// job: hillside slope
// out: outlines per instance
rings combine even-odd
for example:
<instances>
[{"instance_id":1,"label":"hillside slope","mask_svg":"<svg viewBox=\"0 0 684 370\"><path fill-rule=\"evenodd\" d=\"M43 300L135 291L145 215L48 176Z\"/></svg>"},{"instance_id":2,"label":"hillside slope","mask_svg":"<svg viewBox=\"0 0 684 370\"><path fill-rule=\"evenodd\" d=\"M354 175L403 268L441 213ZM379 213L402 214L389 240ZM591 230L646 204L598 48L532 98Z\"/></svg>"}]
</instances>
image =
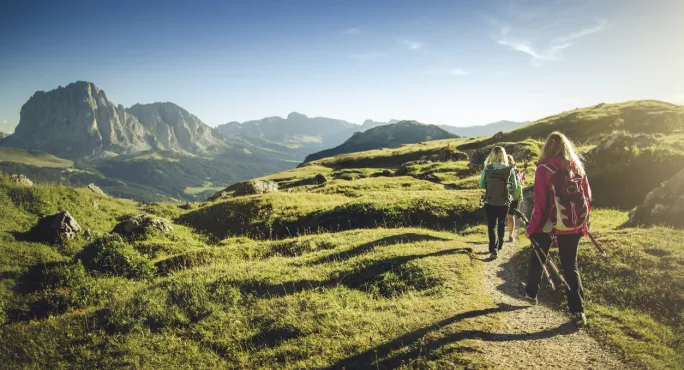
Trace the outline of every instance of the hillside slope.
<instances>
[{"instance_id":1,"label":"hillside slope","mask_svg":"<svg viewBox=\"0 0 684 370\"><path fill-rule=\"evenodd\" d=\"M396 368L402 366L433 368L559 367L564 368L674 367L682 361L681 333L684 284L684 231L660 228L618 228L626 219L626 212L594 209L593 228L611 257L603 260L585 239L580 246L589 317L595 325L579 332L571 327L562 311L563 298L544 285L542 307L530 307L518 299L514 289L523 277L530 250L522 238L515 244L506 244L502 258L494 263L486 259L486 234L477 191L468 179L479 175L469 170L467 161L414 165L407 169L407 176L389 176L379 168L360 167L361 159L342 168L324 167L332 158L264 178L277 181L286 192L237 197L182 207L171 204L145 205L63 187L37 185L29 189L0 180L0 286L0 361L10 367L141 367L244 368ZM77 238L69 243L50 245L25 237L40 217L64 209L69 210L83 227L107 235L123 215L148 212L174 220L172 234L151 233L135 239ZM465 138L402 146L406 152L437 144L456 144ZM324 173L329 181L316 185L305 180Z\"/></svg>"},{"instance_id":2,"label":"hillside slope","mask_svg":"<svg viewBox=\"0 0 684 370\"><path fill-rule=\"evenodd\" d=\"M305 162L310 162L318 159L335 156L340 154L357 152L382 148L390 148L397 147L403 144L415 143L425 141L453 138L458 137L434 125L428 125L413 121L402 121L394 124L380 126L364 132L355 133L352 137L339 146L334 148L311 154L305 160Z\"/></svg>"},{"instance_id":3,"label":"hillside slope","mask_svg":"<svg viewBox=\"0 0 684 370\"><path fill-rule=\"evenodd\" d=\"M527 138L544 139L552 132L556 130L562 131L572 139L581 143L595 142L616 130L625 130L632 133L656 133L667 134L684 127L684 107L669 103L652 100L645 100L611 104L603 103L593 106L565 112L532 122L515 130L508 132L497 138L488 138L465 146L461 149L469 149L499 142L521 141Z\"/></svg>"}]
</instances>

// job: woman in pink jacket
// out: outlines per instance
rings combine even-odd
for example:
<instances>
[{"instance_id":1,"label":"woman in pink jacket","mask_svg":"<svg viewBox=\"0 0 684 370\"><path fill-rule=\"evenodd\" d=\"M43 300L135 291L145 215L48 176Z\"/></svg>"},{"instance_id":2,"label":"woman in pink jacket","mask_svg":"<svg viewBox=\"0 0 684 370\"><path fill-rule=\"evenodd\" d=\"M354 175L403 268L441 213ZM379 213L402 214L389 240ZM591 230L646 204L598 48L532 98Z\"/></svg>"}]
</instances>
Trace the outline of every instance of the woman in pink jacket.
<instances>
[{"instance_id":1,"label":"woman in pink jacket","mask_svg":"<svg viewBox=\"0 0 684 370\"><path fill-rule=\"evenodd\" d=\"M521 284L521 292L529 302L536 304L539 285L542 279L542 267L554 237L557 242L564 277L569 286L567 293L568 308L571 314L572 320L578 327L585 325L587 321L584 311L583 298L583 292L577 260L579 242L581 237L587 233L586 219L588 220L589 208L588 204L591 199L591 189L582 163L571 141L563 134L559 132L553 132L548 138L542 149L540 159L537 163L534 186L534 209L526 233L534 243L538 245L544 253L540 255L542 261L533 253L529 268L527 284ZM565 227L553 228L553 220L561 213L556 210L557 199L554 198L554 184L558 187L558 178L553 176L560 172L560 176L566 175L570 179L575 179L577 186L583 193L586 203L578 207L585 211L579 217L581 224L573 229ZM567 224L567 217L561 216Z\"/></svg>"}]
</instances>

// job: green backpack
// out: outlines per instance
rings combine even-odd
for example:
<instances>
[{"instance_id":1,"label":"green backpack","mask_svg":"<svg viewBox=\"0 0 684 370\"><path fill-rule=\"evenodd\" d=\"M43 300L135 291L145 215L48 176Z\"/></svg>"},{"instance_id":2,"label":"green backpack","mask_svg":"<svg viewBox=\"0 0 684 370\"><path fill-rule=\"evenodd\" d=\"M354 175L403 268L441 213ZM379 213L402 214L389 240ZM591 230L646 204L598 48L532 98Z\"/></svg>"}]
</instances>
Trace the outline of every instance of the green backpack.
<instances>
[{"instance_id":1,"label":"green backpack","mask_svg":"<svg viewBox=\"0 0 684 370\"><path fill-rule=\"evenodd\" d=\"M512 166L502 167L504 168L495 169L491 164L487 166L486 179L486 190L485 197L487 204L494 206L508 206L511 201L511 197L509 189L509 181L513 168Z\"/></svg>"}]
</instances>

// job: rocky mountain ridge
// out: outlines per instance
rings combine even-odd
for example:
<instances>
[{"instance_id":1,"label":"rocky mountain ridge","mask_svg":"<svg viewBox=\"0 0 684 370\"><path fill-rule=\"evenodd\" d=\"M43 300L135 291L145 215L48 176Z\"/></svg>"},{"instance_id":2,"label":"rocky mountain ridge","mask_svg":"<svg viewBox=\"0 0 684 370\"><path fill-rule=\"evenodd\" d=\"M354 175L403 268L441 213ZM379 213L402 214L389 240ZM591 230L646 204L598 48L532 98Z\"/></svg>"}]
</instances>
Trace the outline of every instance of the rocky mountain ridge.
<instances>
[{"instance_id":1,"label":"rocky mountain ridge","mask_svg":"<svg viewBox=\"0 0 684 370\"><path fill-rule=\"evenodd\" d=\"M143 105L137 104L127 109L108 100L105 92L90 82L79 81L47 92L38 91L22 106L19 123L16 128L14 134L3 140L3 146L40 150L67 158L93 158L136 153L152 149L178 151L202 155L219 151L228 145L224 139L199 119L173 103L156 103Z\"/></svg>"}]
</instances>

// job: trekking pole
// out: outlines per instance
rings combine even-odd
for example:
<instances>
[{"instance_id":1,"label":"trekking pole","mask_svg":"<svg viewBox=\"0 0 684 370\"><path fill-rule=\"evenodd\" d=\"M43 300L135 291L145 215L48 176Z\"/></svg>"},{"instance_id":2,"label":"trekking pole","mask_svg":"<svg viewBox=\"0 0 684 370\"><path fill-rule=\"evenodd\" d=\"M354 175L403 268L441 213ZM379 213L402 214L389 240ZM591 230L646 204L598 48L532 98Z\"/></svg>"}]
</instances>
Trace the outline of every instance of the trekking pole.
<instances>
[{"instance_id":1,"label":"trekking pole","mask_svg":"<svg viewBox=\"0 0 684 370\"><path fill-rule=\"evenodd\" d=\"M555 291L556 289L555 285L547 268L545 262L543 262L540 254L541 252L543 256L543 252L538 244L531 238L530 239L533 251L537 258L542 268L544 274L552 289ZM520 218L523 223L527 226L529 226L529 221L525 215L517 209L513 209L513 213Z\"/></svg>"},{"instance_id":2,"label":"trekking pole","mask_svg":"<svg viewBox=\"0 0 684 370\"><path fill-rule=\"evenodd\" d=\"M587 234L590 239L599 252L603 257L607 257L607 254L603 248L600 244L590 232L587 232Z\"/></svg>"},{"instance_id":3,"label":"trekking pole","mask_svg":"<svg viewBox=\"0 0 684 370\"><path fill-rule=\"evenodd\" d=\"M541 253L537 250L540 249L538 245L537 246L535 242L532 242L532 248L542 268L542 270L553 291L557 290L556 289L555 285L545 264L546 263L542 263L542 259L539 253Z\"/></svg>"}]
</instances>

